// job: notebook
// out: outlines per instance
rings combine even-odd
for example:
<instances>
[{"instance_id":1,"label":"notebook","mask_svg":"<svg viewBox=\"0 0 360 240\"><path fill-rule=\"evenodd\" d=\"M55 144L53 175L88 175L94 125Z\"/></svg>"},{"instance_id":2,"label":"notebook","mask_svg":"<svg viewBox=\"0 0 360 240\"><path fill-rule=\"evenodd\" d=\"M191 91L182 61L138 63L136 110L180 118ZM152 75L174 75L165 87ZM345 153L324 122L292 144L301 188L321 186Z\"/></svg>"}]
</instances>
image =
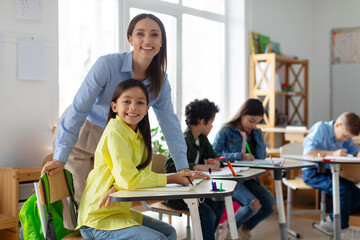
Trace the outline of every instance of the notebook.
<instances>
[{"instance_id":1,"label":"notebook","mask_svg":"<svg viewBox=\"0 0 360 240\"><path fill-rule=\"evenodd\" d=\"M224 167L223 169L222 167L220 171L212 171L211 175L214 176L232 176L232 173L229 167ZM233 167L233 168L235 172L235 173L239 173L239 172L248 170L250 168L248 167ZM202 172L209 175L209 172L207 171L200 171Z\"/></svg>"},{"instance_id":2,"label":"notebook","mask_svg":"<svg viewBox=\"0 0 360 240\"><path fill-rule=\"evenodd\" d=\"M188 192L195 188L195 187L201 183L204 179L196 179L193 181L193 185L184 186L180 184L167 184L166 186L162 187L147 188L133 189L128 189L128 191L153 191L172 192Z\"/></svg>"},{"instance_id":3,"label":"notebook","mask_svg":"<svg viewBox=\"0 0 360 240\"><path fill-rule=\"evenodd\" d=\"M272 166L272 162L269 160L255 160L251 161L235 161L234 165L235 164L241 164L258 165L268 165ZM280 163L281 165L282 160L277 160L273 159L274 165L276 166L280 166Z\"/></svg>"}]
</instances>

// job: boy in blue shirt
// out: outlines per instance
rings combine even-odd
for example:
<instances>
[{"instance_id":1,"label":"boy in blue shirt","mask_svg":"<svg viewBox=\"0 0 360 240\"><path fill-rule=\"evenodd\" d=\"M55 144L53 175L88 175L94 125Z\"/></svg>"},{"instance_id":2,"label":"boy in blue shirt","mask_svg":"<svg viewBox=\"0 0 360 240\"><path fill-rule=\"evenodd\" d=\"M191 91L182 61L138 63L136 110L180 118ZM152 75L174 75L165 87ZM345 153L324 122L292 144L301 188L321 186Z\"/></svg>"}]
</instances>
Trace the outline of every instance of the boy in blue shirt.
<instances>
[{"instance_id":1,"label":"boy in blue shirt","mask_svg":"<svg viewBox=\"0 0 360 240\"><path fill-rule=\"evenodd\" d=\"M325 122L321 121L314 124L311 128L309 133L303 143L303 154L310 156L326 155L339 156L346 156L350 154L354 156L360 157L360 148L352 141L352 137L359 135L360 131L360 120L359 116L351 112L345 112L338 117L336 121ZM359 234L360 237L360 233L349 228L349 215L360 206L360 189L350 180L340 177L340 203L341 219L342 239L345 235L352 234L350 235ZM303 171L303 179L306 184L314 188L319 189L327 194L332 195L332 177L329 164L327 165L325 173L319 173L316 168L308 168ZM333 232L333 210L324 222L320 223L320 228L328 232Z\"/></svg>"}]
</instances>

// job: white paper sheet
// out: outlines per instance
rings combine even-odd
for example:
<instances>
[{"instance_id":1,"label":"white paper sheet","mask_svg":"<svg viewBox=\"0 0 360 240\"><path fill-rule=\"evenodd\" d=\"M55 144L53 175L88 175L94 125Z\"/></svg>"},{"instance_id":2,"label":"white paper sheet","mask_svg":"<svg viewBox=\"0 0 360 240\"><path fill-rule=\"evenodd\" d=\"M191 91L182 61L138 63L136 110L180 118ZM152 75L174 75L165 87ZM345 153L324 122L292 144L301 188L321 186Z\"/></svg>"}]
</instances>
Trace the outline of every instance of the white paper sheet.
<instances>
[{"instance_id":1,"label":"white paper sheet","mask_svg":"<svg viewBox=\"0 0 360 240\"><path fill-rule=\"evenodd\" d=\"M222 167L220 171L212 171L211 175L214 176L231 176L232 174L232 173L229 167L224 167L223 169ZM239 173L239 172L248 170L250 168L248 167L233 167L233 168L235 172L235 173ZM202 172L209 175L209 172L207 171L200 171Z\"/></svg>"},{"instance_id":2,"label":"white paper sheet","mask_svg":"<svg viewBox=\"0 0 360 240\"><path fill-rule=\"evenodd\" d=\"M35 20L40 21L42 20L43 10L43 0L16 0L16 17L20 19Z\"/></svg>"},{"instance_id":3,"label":"white paper sheet","mask_svg":"<svg viewBox=\"0 0 360 240\"><path fill-rule=\"evenodd\" d=\"M184 186L179 184L168 184L164 187L147 188L135 189L128 189L131 191L154 191L173 192L186 192L190 191L203 181L203 179L196 179L193 181L193 185Z\"/></svg>"},{"instance_id":4,"label":"white paper sheet","mask_svg":"<svg viewBox=\"0 0 360 240\"><path fill-rule=\"evenodd\" d=\"M324 159L326 159L338 161L360 161L360 158L352 156L325 156Z\"/></svg>"},{"instance_id":5,"label":"white paper sheet","mask_svg":"<svg viewBox=\"0 0 360 240\"><path fill-rule=\"evenodd\" d=\"M45 80L45 40L41 39L36 39L33 37L18 37L18 75L19 79L24 80L41 80L41 81Z\"/></svg>"}]
</instances>

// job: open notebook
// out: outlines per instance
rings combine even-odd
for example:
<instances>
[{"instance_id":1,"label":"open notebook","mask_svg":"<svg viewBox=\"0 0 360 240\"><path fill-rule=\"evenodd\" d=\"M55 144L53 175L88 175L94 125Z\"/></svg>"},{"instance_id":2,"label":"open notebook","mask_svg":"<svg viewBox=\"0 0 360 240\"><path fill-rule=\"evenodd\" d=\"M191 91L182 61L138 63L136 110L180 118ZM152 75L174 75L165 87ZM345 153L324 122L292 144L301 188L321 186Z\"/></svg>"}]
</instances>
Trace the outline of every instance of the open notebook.
<instances>
[{"instance_id":1,"label":"open notebook","mask_svg":"<svg viewBox=\"0 0 360 240\"><path fill-rule=\"evenodd\" d=\"M184 186L180 184L167 184L166 186L162 187L147 188L133 189L128 189L128 191L153 191L172 192L188 192L190 191L202 182L205 179L196 179L193 181L193 185Z\"/></svg>"},{"instance_id":2,"label":"open notebook","mask_svg":"<svg viewBox=\"0 0 360 240\"><path fill-rule=\"evenodd\" d=\"M324 159L339 161L360 161L360 158L352 156L353 155L343 156L333 156L327 155L329 156L325 156Z\"/></svg>"},{"instance_id":3,"label":"open notebook","mask_svg":"<svg viewBox=\"0 0 360 240\"><path fill-rule=\"evenodd\" d=\"M232 173L229 167L224 167L223 169L222 167L220 171L212 171L211 175L214 176L232 176ZM233 168L235 172L235 173L239 173L239 172L248 170L250 168L248 167L233 167ZM207 171L200 171L206 174L209 174L209 172Z\"/></svg>"},{"instance_id":4,"label":"open notebook","mask_svg":"<svg viewBox=\"0 0 360 240\"><path fill-rule=\"evenodd\" d=\"M271 161L269 160L260 160L256 159L252 161L235 161L234 165L235 164L237 164L237 163L241 164L258 165L268 165L272 166L273 165ZM282 161L283 160L277 160L273 159L274 165L276 166L280 166L280 165Z\"/></svg>"}]
</instances>

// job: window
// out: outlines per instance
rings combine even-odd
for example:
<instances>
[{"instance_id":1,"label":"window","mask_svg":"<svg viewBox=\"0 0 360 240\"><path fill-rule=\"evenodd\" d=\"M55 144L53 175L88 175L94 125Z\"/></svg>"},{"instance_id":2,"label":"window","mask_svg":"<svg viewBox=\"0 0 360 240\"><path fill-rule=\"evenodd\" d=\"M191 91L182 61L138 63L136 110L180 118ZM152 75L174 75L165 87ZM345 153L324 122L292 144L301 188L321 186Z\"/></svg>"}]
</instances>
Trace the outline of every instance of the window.
<instances>
[{"instance_id":1,"label":"window","mask_svg":"<svg viewBox=\"0 0 360 240\"><path fill-rule=\"evenodd\" d=\"M152 13L161 19L165 26L167 36L168 54L167 74L172 88L172 94L175 111L179 118L183 129L185 128L184 111L186 105L195 99L207 98L217 104L221 108L214 122L214 128L209 137L211 141L224 121L225 103L224 91L225 81L226 37L225 33L226 21L225 0L154 0L150 1L144 0L80 0L76 1L62 0L59 4L60 70L60 114L71 103L74 96L89 69L99 56L118 51L127 51L131 48L127 42L126 33L127 24L136 15L142 12ZM155 128L158 124L153 114L150 114L151 126Z\"/></svg>"}]
</instances>

